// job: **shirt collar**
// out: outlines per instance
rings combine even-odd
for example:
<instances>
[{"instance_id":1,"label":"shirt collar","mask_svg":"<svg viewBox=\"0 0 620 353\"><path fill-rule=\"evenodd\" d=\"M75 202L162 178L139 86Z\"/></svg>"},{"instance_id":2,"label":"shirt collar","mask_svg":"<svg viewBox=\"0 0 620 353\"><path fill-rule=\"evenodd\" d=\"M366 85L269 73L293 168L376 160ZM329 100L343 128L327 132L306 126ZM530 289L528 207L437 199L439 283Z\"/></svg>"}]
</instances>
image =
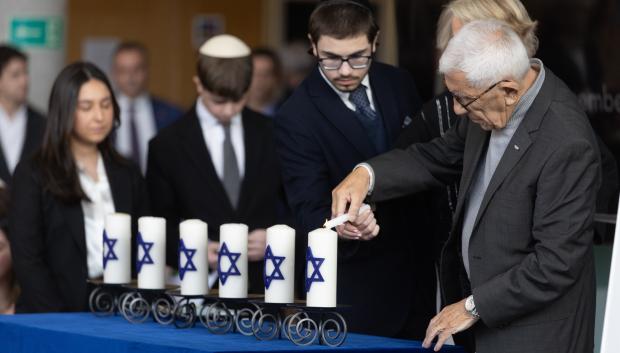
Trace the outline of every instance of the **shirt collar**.
<instances>
[{"instance_id":1,"label":"shirt collar","mask_svg":"<svg viewBox=\"0 0 620 353\"><path fill-rule=\"evenodd\" d=\"M221 126L220 122L215 118L207 108L202 101L201 97L198 97L196 105L196 113L201 124L205 127L212 128L212 127ZM241 123L241 113L237 113L231 120L230 125L233 126L237 125Z\"/></svg>"},{"instance_id":2,"label":"shirt collar","mask_svg":"<svg viewBox=\"0 0 620 353\"><path fill-rule=\"evenodd\" d=\"M142 104L149 101L150 97L147 93L143 93L136 97L132 99L120 92L119 91L116 95L118 101L121 106L128 106L130 102L134 102L134 105Z\"/></svg>"},{"instance_id":3,"label":"shirt collar","mask_svg":"<svg viewBox=\"0 0 620 353\"><path fill-rule=\"evenodd\" d=\"M105 176L105 168L102 156L100 152L98 152L97 163L97 169L98 181L101 182ZM85 169L83 165L78 161L76 161L76 165L78 172L81 176L87 177L91 179L89 175L87 174Z\"/></svg>"},{"instance_id":4,"label":"shirt collar","mask_svg":"<svg viewBox=\"0 0 620 353\"><path fill-rule=\"evenodd\" d=\"M27 108L25 104L24 104L15 112L14 119L9 120L17 123L17 121L22 119L26 119L27 115ZM8 113L6 112L2 106L0 106L0 117L7 120L8 122L9 118Z\"/></svg>"},{"instance_id":5,"label":"shirt collar","mask_svg":"<svg viewBox=\"0 0 620 353\"><path fill-rule=\"evenodd\" d=\"M530 67L537 67L539 70L537 77L534 82L522 96L515 108L515 109L507 123L507 127L514 127L518 126L525 115L532 105L544 82L545 76L545 70L542 60L535 58L530 58Z\"/></svg>"}]
</instances>

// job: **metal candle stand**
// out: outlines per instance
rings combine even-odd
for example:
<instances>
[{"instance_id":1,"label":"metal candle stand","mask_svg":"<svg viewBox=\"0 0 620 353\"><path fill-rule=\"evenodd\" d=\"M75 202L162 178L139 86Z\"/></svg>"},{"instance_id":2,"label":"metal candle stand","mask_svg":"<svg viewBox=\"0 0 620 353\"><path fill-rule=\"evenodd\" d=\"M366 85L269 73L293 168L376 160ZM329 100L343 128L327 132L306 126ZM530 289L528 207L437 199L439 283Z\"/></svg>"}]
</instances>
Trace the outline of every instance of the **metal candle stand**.
<instances>
[{"instance_id":1,"label":"metal candle stand","mask_svg":"<svg viewBox=\"0 0 620 353\"><path fill-rule=\"evenodd\" d=\"M198 316L199 318L195 301L201 301L201 308L203 308L207 303L206 297L202 295L182 295L178 289L177 290L169 291L167 294L173 298L175 302L175 307L173 308L174 322L174 326L181 329L186 328L193 327Z\"/></svg>"},{"instance_id":2,"label":"metal candle stand","mask_svg":"<svg viewBox=\"0 0 620 353\"><path fill-rule=\"evenodd\" d=\"M120 303L127 291L125 288L126 284L107 284L100 280L89 280L86 282L94 287L89 296L88 302L90 311L97 316L108 316L113 315L119 312Z\"/></svg>"},{"instance_id":3,"label":"metal candle stand","mask_svg":"<svg viewBox=\"0 0 620 353\"><path fill-rule=\"evenodd\" d=\"M288 304L273 303L269 303L262 301L253 301L259 308L254 312L251 323L253 334L258 340L271 340L277 337L279 339L285 338L289 339L287 332L283 329L291 314L282 319L283 315L287 315L283 312L288 308Z\"/></svg>"},{"instance_id":4,"label":"metal candle stand","mask_svg":"<svg viewBox=\"0 0 620 353\"><path fill-rule=\"evenodd\" d=\"M135 323L142 323L152 316L155 321L163 325L170 325L175 319L174 313L176 309L176 304L173 298L167 292L171 287L160 289L149 289L139 288L134 284L125 286L127 292L124 294L119 303L120 304L119 311L128 322Z\"/></svg>"},{"instance_id":5,"label":"metal candle stand","mask_svg":"<svg viewBox=\"0 0 620 353\"><path fill-rule=\"evenodd\" d=\"M120 312L126 320L132 323L142 323L152 316L155 321L163 325L173 324L178 328L194 327L197 318L212 334L224 334L237 332L247 336L253 336L259 340L286 339L299 346L304 346L316 343L332 347L339 347L345 342L348 332L347 322L341 313L351 307L341 305L334 307L309 307L300 302L293 304L266 303L258 296L236 299L206 295L182 295L177 287L170 287L163 289L147 289L137 288L136 284L106 284L100 281L88 281L95 286L89 297L89 306L92 313L98 316L108 316Z\"/></svg>"},{"instance_id":6,"label":"metal candle stand","mask_svg":"<svg viewBox=\"0 0 620 353\"><path fill-rule=\"evenodd\" d=\"M333 347L341 346L347 338L348 328L346 321L340 312L351 307L345 306L340 306L328 308L316 307L309 307L302 304L278 304L261 302L256 304L260 307L252 318L252 328L255 337L260 340L270 340L276 338L282 339L283 337L300 346L310 345L318 341L318 344ZM283 314L286 309L294 312L287 314Z\"/></svg>"},{"instance_id":7,"label":"metal candle stand","mask_svg":"<svg viewBox=\"0 0 620 353\"><path fill-rule=\"evenodd\" d=\"M227 298L209 297L212 301L211 305L203 309L200 316L203 324L211 333L218 334L224 334L232 332L237 332L247 336L253 336L252 325L252 318L256 310L260 309L257 305L246 298L235 299L237 298Z\"/></svg>"},{"instance_id":8,"label":"metal candle stand","mask_svg":"<svg viewBox=\"0 0 620 353\"><path fill-rule=\"evenodd\" d=\"M177 328L186 328L194 326L197 318L211 333L218 334L224 334L232 332L238 332L244 335L249 336L253 335L251 320L258 306L246 298L221 298L216 296L206 295L182 295L178 289L174 291L169 291L168 295L174 298L176 305L174 309L174 323ZM198 307L195 303L200 300Z\"/></svg>"}]
</instances>

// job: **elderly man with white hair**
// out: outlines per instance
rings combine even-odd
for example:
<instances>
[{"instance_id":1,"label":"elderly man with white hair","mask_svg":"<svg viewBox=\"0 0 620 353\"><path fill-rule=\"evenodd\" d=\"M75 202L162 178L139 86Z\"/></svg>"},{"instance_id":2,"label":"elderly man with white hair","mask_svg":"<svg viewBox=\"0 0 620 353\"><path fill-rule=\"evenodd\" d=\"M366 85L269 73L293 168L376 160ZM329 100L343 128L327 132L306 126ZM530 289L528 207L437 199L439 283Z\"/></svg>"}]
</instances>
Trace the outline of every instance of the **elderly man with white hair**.
<instances>
[{"instance_id":1,"label":"elderly man with white hair","mask_svg":"<svg viewBox=\"0 0 620 353\"><path fill-rule=\"evenodd\" d=\"M454 96L454 111L463 117L442 137L425 144L415 144L404 150L394 150L359 165L333 192L332 212L337 215L347 212L354 216L366 197L373 201L385 200L449 183L462 174L459 197L452 232L442 252L440 275L444 308L429 324L424 346L430 347L435 337L437 351L452 334L472 352L593 352L595 284L592 244L592 227L596 192L600 183L599 153L592 129L575 96L539 59L529 59L522 41L507 25L496 21L477 21L466 24L451 41L440 59L440 68L448 88Z\"/></svg>"}]
</instances>

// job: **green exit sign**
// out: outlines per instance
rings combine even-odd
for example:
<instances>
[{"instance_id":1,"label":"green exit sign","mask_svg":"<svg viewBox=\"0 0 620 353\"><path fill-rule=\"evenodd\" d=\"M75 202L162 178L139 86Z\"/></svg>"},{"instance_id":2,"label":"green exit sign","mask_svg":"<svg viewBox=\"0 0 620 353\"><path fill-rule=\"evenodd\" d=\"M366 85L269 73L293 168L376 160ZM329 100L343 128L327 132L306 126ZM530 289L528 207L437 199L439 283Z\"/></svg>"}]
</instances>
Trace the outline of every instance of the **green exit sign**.
<instances>
[{"instance_id":1,"label":"green exit sign","mask_svg":"<svg viewBox=\"0 0 620 353\"><path fill-rule=\"evenodd\" d=\"M40 18L12 18L10 22L9 41L14 44L23 47L30 47L51 48L56 49L61 47L63 39L63 20L58 17L42 17Z\"/></svg>"}]
</instances>

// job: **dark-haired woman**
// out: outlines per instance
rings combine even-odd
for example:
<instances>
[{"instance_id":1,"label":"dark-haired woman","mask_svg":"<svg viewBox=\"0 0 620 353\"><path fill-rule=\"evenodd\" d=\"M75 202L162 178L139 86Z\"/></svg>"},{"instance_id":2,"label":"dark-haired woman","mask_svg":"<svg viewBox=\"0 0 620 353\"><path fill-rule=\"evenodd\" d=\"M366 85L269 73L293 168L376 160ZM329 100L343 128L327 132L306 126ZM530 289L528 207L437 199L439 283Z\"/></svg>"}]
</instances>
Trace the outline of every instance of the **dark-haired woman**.
<instances>
[{"instance_id":1,"label":"dark-haired woman","mask_svg":"<svg viewBox=\"0 0 620 353\"><path fill-rule=\"evenodd\" d=\"M50 98L47 127L42 146L33 159L24 161L17 167L12 188L9 230L16 274L22 290L16 306L16 312L82 311L87 308L87 280L102 277L102 233L105 214L120 212L132 214L135 219L147 211L146 189L138 168L120 157L112 146L111 133L119 121L119 108L108 80L103 72L90 63L79 62L67 66L55 80Z\"/></svg>"}]
</instances>

